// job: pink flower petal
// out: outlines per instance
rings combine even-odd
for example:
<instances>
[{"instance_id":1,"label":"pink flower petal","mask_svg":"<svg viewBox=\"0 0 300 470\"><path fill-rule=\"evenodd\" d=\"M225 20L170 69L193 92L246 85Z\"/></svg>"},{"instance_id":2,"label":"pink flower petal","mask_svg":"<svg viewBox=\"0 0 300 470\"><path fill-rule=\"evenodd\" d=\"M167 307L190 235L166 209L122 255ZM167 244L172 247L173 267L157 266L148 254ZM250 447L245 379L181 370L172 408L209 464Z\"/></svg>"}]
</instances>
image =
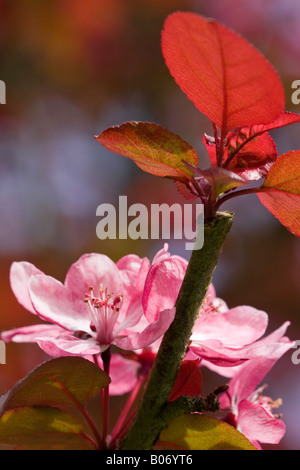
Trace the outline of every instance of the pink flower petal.
<instances>
[{"instance_id":1,"label":"pink flower petal","mask_svg":"<svg viewBox=\"0 0 300 470\"><path fill-rule=\"evenodd\" d=\"M49 355L55 357L68 356L72 355L79 356L85 356L92 355L100 353L100 348L93 339L93 338L85 340L80 339L68 334L64 334L56 337L41 337L36 338L36 341L41 348Z\"/></svg>"},{"instance_id":2,"label":"pink flower petal","mask_svg":"<svg viewBox=\"0 0 300 470\"><path fill-rule=\"evenodd\" d=\"M130 303L127 310L125 315L122 315L124 309L122 305L122 307L118 321L118 326L115 327L114 332L115 337L123 331L123 330L131 328L139 324L139 320L140 320L143 314L143 309L142 305L141 296L136 296Z\"/></svg>"},{"instance_id":3,"label":"pink flower petal","mask_svg":"<svg viewBox=\"0 0 300 470\"><path fill-rule=\"evenodd\" d=\"M250 354L248 350L244 348L238 349L226 348L220 340L213 340L201 341L194 341L190 344L189 348L190 352L201 359L205 359L207 361L220 367L227 367L236 366L242 364L249 359Z\"/></svg>"},{"instance_id":4,"label":"pink flower petal","mask_svg":"<svg viewBox=\"0 0 300 470\"><path fill-rule=\"evenodd\" d=\"M235 396L238 401L249 397L255 390L280 357L293 347L293 343L282 343L275 343L267 346L265 350L265 354L258 354L257 357L254 357L242 367L238 371L233 377L230 383L229 392L231 396ZM263 351L261 349L257 349L258 353Z\"/></svg>"},{"instance_id":5,"label":"pink flower petal","mask_svg":"<svg viewBox=\"0 0 300 470\"><path fill-rule=\"evenodd\" d=\"M116 263L116 267L117 266L119 270L123 270L130 271L134 273L138 273L140 269L143 259L138 256L134 254L129 254L131 255L126 255L118 260Z\"/></svg>"},{"instance_id":6,"label":"pink flower petal","mask_svg":"<svg viewBox=\"0 0 300 470\"><path fill-rule=\"evenodd\" d=\"M43 274L42 272L32 264L28 262L15 262L11 264L10 273L10 283L12 290L18 301L24 308L34 314L36 314L32 304L28 290L28 284L29 280L32 275Z\"/></svg>"},{"instance_id":7,"label":"pink flower petal","mask_svg":"<svg viewBox=\"0 0 300 470\"><path fill-rule=\"evenodd\" d=\"M167 329L168 329L174 318L176 310L175 308L171 309L167 309L161 312L157 321L151 323L140 333L132 333L128 336L124 338L115 338L115 344L120 348L126 350L133 350L145 348L153 343L164 334Z\"/></svg>"},{"instance_id":8,"label":"pink flower petal","mask_svg":"<svg viewBox=\"0 0 300 470\"><path fill-rule=\"evenodd\" d=\"M81 301L67 288L57 280L49 276L43 275L32 276L29 282L29 290L32 303L38 315L45 320L58 325L67 330L76 331L83 331L90 332L90 320L87 306L82 299Z\"/></svg>"},{"instance_id":9,"label":"pink flower petal","mask_svg":"<svg viewBox=\"0 0 300 470\"><path fill-rule=\"evenodd\" d=\"M293 346L293 342L286 337L284 335L290 322L285 322L282 326L267 336L249 346L248 351L248 355L252 351L252 360L244 366L241 365L232 367L223 367L204 360L201 364L204 366L224 377L232 378L231 385L232 391L236 384L242 399L249 396L256 388L263 378L279 358ZM243 372L243 368L247 368L249 368L249 372ZM238 374L239 374L243 374L246 376L240 379ZM244 350L245 355L247 351ZM242 388L241 384L244 384ZM234 390L232 393L236 393ZM255 360L258 362L253 362Z\"/></svg>"},{"instance_id":10,"label":"pink flower petal","mask_svg":"<svg viewBox=\"0 0 300 470\"><path fill-rule=\"evenodd\" d=\"M285 424L279 419L274 418L271 414L260 405L251 402L247 400L243 400L239 403L238 410L238 422L242 432L250 441L254 440L263 443L278 444L286 432Z\"/></svg>"},{"instance_id":11,"label":"pink flower petal","mask_svg":"<svg viewBox=\"0 0 300 470\"><path fill-rule=\"evenodd\" d=\"M182 258L174 256L154 264L150 269L146 279L143 300L144 313L150 323L157 320L160 312L163 310L173 308L175 304L185 273L187 265L187 261Z\"/></svg>"},{"instance_id":12,"label":"pink flower petal","mask_svg":"<svg viewBox=\"0 0 300 470\"><path fill-rule=\"evenodd\" d=\"M120 274L122 278L125 289L126 294L123 296L122 307L119 313L118 323L126 322L127 325L129 317L131 317L130 324L133 325L133 319L135 314L137 313L134 306L140 304L140 317L143 312L142 301L142 296L144 288L145 281L150 267L149 261L146 257L141 261L138 272L127 270L120 270ZM125 326L126 328L129 326Z\"/></svg>"},{"instance_id":13,"label":"pink flower petal","mask_svg":"<svg viewBox=\"0 0 300 470\"><path fill-rule=\"evenodd\" d=\"M222 342L218 340L208 340L200 342L195 341L191 343L189 347L192 353L202 359L204 359L220 367L227 367L236 366L242 364L244 361L256 358L267 358L276 362L277 359L292 347L293 343L273 343L269 344L265 343L260 344L260 340L249 345L236 349L224 346Z\"/></svg>"},{"instance_id":14,"label":"pink flower petal","mask_svg":"<svg viewBox=\"0 0 300 470\"><path fill-rule=\"evenodd\" d=\"M158 262L162 261L169 258L171 256L169 252L168 251L168 245L169 244L165 243L163 248L157 252L153 259L152 264L154 264Z\"/></svg>"},{"instance_id":15,"label":"pink flower petal","mask_svg":"<svg viewBox=\"0 0 300 470\"><path fill-rule=\"evenodd\" d=\"M41 324L33 325L14 329L7 331L1 332L1 338L4 342L8 342L13 341L13 342L22 343L35 342L37 336L55 336L59 334L62 334L65 330L60 327L55 325Z\"/></svg>"},{"instance_id":16,"label":"pink flower petal","mask_svg":"<svg viewBox=\"0 0 300 470\"><path fill-rule=\"evenodd\" d=\"M240 347L254 342L264 334L268 324L268 315L264 312L248 306L241 306L231 309L224 313L210 313L206 315L200 316L195 326L191 339L198 341L212 339L220 339L224 345L231 347Z\"/></svg>"},{"instance_id":17,"label":"pink flower petal","mask_svg":"<svg viewBox=\"0 0 300 470\"><path fill-rule=\"evenodd\" d=\"M94 253L89 253L81 256L78 261L71 266L66 276L65 282L65 286L73 293L73 297L83 301L84 298L90 287L93 287L96 296L100 288L108 288L108 292L117 295L124 294L124 288L118 268L112 260L105 255Z\"/></svg>"}]
</instances>

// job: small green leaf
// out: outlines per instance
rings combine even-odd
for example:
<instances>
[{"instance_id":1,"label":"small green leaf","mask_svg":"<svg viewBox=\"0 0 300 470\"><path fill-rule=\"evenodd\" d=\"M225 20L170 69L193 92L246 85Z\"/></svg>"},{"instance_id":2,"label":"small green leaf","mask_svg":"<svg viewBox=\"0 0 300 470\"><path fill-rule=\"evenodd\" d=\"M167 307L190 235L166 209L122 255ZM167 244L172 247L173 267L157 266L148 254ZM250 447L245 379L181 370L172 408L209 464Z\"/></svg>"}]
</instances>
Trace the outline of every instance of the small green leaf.
<instances>
[{"instance_id":1,"label":"small green leaf","mask_svg":"<svg viewBox=\"0 0 300 470\"><path fill-rule=\"evenodd\" d=\"M198 159L196 152L192 147L178 136L158 125L153 123L136 122L125 122L119 126L114 126L107 129L95 138L99 142L106 148L113 152L132 159L141 169L151 174L181 181L185 181L193 176L192 172L184 165L183 160L185 160L193 165L197 165Z\"/></svg>"},{"instance_id":2,"label":"small green leaf","mask_svg":"<svg viewBox=\"0 0 300 470\"><path fill-rule=\"evenodd\" d=\"M91 450L96 449L92 441L83 431L82 424L78 421L74 417L63 411L53 407L27 407L7 411L0 417L0 442L14 446L15 449L24 450Z\"/></svg>"},{"instance_id":3,"label":"small green leaf","mask_svg":"<svg viewBox=\"0 0 300 470\"><path fill-rule=\"evenodd\" d=\"M95 396L101 389L109 384L110 380L106 373L93 363L80 357L62 357L45 362L39 366L15 385L7 395L5 400L1 408L1 413L7 410L21 407L38 406L57 406L73 404L77 405L84 406L87 401Z\"/></svg>"},{"instance_id":4,"label":"small green leaf","mask_svg":"<svg viewBox=\"0 0 300 470\"><path fill-rule=\"evenodd\" d=\"M198 414L182 415L172 421L167 428L162 431L154 449L157 450L212 450L257 450L248 440L246 437L230 425L222 421Z\"/></svg>"}]
</instances>

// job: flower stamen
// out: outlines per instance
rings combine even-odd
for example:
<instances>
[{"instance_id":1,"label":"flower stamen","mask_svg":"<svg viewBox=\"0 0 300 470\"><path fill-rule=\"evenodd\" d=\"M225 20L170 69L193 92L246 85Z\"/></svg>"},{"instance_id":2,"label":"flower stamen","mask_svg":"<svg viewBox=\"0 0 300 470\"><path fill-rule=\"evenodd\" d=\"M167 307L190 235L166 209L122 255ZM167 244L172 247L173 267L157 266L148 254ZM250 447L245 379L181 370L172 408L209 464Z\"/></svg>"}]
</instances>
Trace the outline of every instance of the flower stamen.
<instances>
[{"instance_id":1,"label":"flower stamen","mask_svg":"<svg viewBox=\"0 0 300 470\"><path fill-rule=\"evenodd\" d=\"M113 292L109 292L107 287L105 288L101 285L99 289L99 294L95 295L93 286L89 287L89 292L85 295L84 302L87 303L90 312L91 322L90 327L92 331L96 333L96 338L100 345L107 345L111 343L113 339L113 333L114 327L117 321L121 303L123 299L123 296L119 294L115 297Z\"/></svg>"}]
</instances>

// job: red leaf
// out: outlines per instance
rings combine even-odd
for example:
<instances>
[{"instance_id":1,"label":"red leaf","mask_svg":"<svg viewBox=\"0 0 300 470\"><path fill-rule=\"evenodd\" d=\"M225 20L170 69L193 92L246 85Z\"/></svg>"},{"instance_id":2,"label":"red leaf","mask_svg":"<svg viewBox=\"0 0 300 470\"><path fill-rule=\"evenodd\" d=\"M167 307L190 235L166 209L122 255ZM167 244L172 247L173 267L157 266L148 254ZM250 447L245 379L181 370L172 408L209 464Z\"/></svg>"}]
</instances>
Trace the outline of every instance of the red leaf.
<instances>
[{"instance_id":1,"label":"red leaf","mask_svg":"<svg viewBox=\"0 0 300 470\"><path fill-rule=\"evenodd\" d=\"M186 184L180 181L175 181L175 184L178 191L186 200L192 201L198 198L198 195L192 187L188 184Z\"/></svg>"},{"instance_id":2,"label":"red leaf","mask_svg":"<svg viewBox=\"0 0 300 470\"><path fill-rule=\"evenodd\" d=\"M263 55L242 37L215 21L208 20L196 14L187 12L177 12L172 14L166 19L162 36L162 51L167 65L172 76L194 105L222 130L222 136L226 135L228 131L245 125L264 124L275 120L284 110L284 91L278 75Z\"/></svg>"},{"instance_id":3,"label":"red leaf","mask_svg":"<svg viewBox=\"0 0 300 470\"><path fill-rule=\"evenodd\" d=\"M111 151L132 159L141 169L151 174L183 181L189 180L193 174L185 165L182 160L187 161L196 166L199 161L196 152L192 147L178 136L156 124L152 123L134 122L128 122L118 126L110 127L104 131L96 139L105 147Z\"/></svg>"},{"instance_id":4,"label":"red leaf","mask_svg":"<svg viewBox=\"0 0 300 470\"><path fill-rule=\"evenodd\" d=\"M262 187L263 192L258 192L258 196L263 205L288 229L297 236L300 237L300 150L295 151L291 151L285 154L281 155L273 165Z\"/></svg>"},{"instance_id":5,"label":"red leaf","mask_svg":"<svg viewBox=\"0 0 300 470\"><path fill-rule=\"evenodd\" d=\"M295 123L300 122L300 115L292 112L285 111L279 115L275 120L267 124L260 124L240 129L239 132L241 132L248 136L248 139L251 139L264 132L272 130L286 126Z\"/></svg>"},{"instance_id":6,"label":"red leaf","mask_svg":"<svg viewBox=\"0 0 300 470\"><path fill-rule=\"evenodd\" d=\"M202 376L201 372L199 368L199 360L188 360L183 362L181 366L170 397L168 401L173 401L183 395L192 396L197 396L201 394L202 386Z\"/></svg>"},{"instance_id":7,"label":"red leaf","mask_svg":"<svg viewBox=\"0 0 300 470\"><path fill-rule=\"evenodd\" d=\"M234 152L241 151L244 146L247 145L256 138L265 133L269 131L295 123L300 122L300 115L295 113L284 111L280 116L273 121L267 124L262 124L250 126L245 126L237 129L232 133L227 135L226 139L229 147L234 147ZM232 153L232 151L228 153Z\"/></svg>"},{"instance_id":8,"label":"red leaf","mask_svg":"<svg viewBox=\"0 0 300 470\"><path fill-rule=\"evenodd\" d=\"M266 132L250 140L247 140L247 136L240 131L238 134L234 134L230 140L225 153L227 156L224 166L224 168L236 173L247 180L256 180L266 176L277 157L277 150L274 142L270 135ZM247 143L244 144L245 138Z\"/></svg>"}]
</instances>

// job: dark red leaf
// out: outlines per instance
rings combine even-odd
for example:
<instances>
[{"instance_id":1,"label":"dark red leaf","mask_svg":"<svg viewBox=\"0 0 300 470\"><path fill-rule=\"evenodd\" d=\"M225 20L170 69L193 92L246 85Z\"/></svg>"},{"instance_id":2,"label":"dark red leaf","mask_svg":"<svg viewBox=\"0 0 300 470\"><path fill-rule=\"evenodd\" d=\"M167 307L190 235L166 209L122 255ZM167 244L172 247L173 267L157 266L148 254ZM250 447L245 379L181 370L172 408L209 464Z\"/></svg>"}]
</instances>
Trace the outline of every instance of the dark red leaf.
<instances>
[{"instance_id":1,"label":"dark red leaf","mask_svg":"<svg viewBox=\"0 0 300 470\"><path fill-rule=\"evenodd\" d=\"M188 360L183 362L181 366L170 397L168 401L173 401L183 395L192 396L197 396L201 394L202 386L202 375L199 366L199 360Z\"/></svg>"}]
</instances>

